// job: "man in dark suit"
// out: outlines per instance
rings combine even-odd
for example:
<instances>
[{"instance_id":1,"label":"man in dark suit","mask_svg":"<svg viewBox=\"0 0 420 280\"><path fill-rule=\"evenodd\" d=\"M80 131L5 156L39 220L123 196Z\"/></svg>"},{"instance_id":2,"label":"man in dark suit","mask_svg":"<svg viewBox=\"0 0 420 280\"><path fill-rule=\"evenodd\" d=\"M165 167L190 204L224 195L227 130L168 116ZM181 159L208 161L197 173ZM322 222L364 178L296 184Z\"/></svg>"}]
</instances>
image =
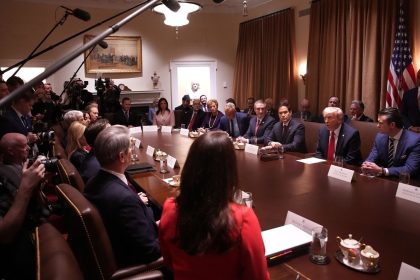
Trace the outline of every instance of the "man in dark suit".
<instances>
[{"instance_id":1,"label":"man in dark suit","mask_svg":"<svg viewBox=\"0 0 420 280\"><path fill-rule=\"evenodd\" d=\"M95 154L102 168L87 184L85 190L85 195L97 208L103 220L115 254L118 267L125 267L131 265L143 263L148 263L157 259L161 256L157 232L157 226L154 220L152 210L145 205L146 200L138 195L135 190L130 187L124 174L125 169L130 165L131 161L130 134L127 127L119 125L115 125L105 129L99 133L95 141Z\"/></svg>"},{"instance_id":2,"label":"man in dark suit","mask_svg":"<svg viewBox=\"0 0 420 280\"><path fill-rule=\"evenodd\" d=\"M35 142L38 138L36 134L32 133L33 130L31 117L29 115L31 111L34 100L34 96L31 91L27 91L12 102L12 104L4 113L0 118L0 139L4 134L14 132L26 135L30 144Z\"/></svg>"},{"instance_id":3,"label":"man in dark suit","mask_svg":"<svg viewBox=\"0 0 420 280\"><path fill-rule=\"evenodd\" d=\"M199 99L194 99L193 102L192 106L193 110L189 111L188 115L186 117L188 122L187 129L189 129L189 131L195 131L200 127L201 127L203 121L206 113L201 110L201 104Z\"/></svg>"},{"instance_id":4,"label":"man in dark suit","mask_svg":"<svg viewBox=\"0 0 420 280\"><path fill-rule=\"evenodd\" d=\"M369 173L386 176L399 176L400 173L409 173L414 177L418 177L420 174L420 135L407 130L403 128L403 119L397 108L386 108L378 112L378 126L380 131L376 136L373 148L370 154L366 160L361 167Z\"/></svg>"},{"instance_id":5,"label":"man in dark suit","mask_svg":"<svg viewBox=\"0 0 420 280\"><path fill-rule=\"evenodd\" d=\"M282 147L285 152L289 151L302 152L302 153L306 152L305 139L305 130L304 126L301 122L296 119L292 119L292 111L289 105L284 105L279 107L278 112L280 122L276 123L268 136L265 140L265 144L270 146L274 148L278 148Z\"/></svg>"},{"instance_id":6,"label":"man in dark suit","mask_svg":"<svg viewBox=\"0 0 420 280\"><path fill-rule=\"evenodd\" d=\"M185 127L185 129L188 125L190 120L187 116L191 116L192 108L190 104L190 102L191 100L189 95L184 95L182 98L182 104L174 108L176 109L173 110L182 111L183 113L181 119L181 128L183 124Z\"/></svg>"},{"instance_id":7,"label":"man in dark suit","mask_svg":"<svg viewBox=\"0 0 420 280\"><path fill-rule=\"evenodd\" d=\"M254 110L257 116L252 117L247 131L243 136L237 139L241 142L253 144L263 144L265 139L269 134L274 125L275 121L273 117L266 115L266 105L263 100L257 100L254 105Z\"/></svg>"},{"instance_id":8,"label":"man in dark suit","mask_svg":"<svg viewBox=\"0 0 420 280\"><path fill-rule=\"evenodd\" d=\"M348 164L359 165L361 162L361 157L360 146L361 144L359 132L355 129L343 122L343 113L341 109L337 107L327 107L323 110L323 114L325 125L320 127L317 148L315 156L332 162L337 156L343 157L344 162Z\"/></svg>"},{"instance_id":9,"label":"man in dark suit","mask_svg":"<svg viewBox=\"0 0 420 280\"><path fill-rule=\"evenodd\" d=\"M350 112L351 120L354 120L366 122L373 122L373 120L369 117L365 115L364 114L364 109L365 107L363 102L359 100L353 100L351 103L350 108Z\"/></svg>"},{"instance_id":10,"label":"man in dark suit","mask_svg":"<svg viewBox=\"0 0 420 280\"><path fill-rule=\"evenodd\" d=\"M131 110L131 101L129 97L124 97L121 102L121 109L117 110L114 116L114 124L118 124L123 125L129 127L135 127L140 126L140 116L136 113Z\"/></svg>"},{"instance_id":11,"label":"man in dark suit","mask_svg":"<svg viewBox=\"0 0 420 280\"><path fill-rule=\"evenodd\" d=\"M417 87L414 88L404 93L402 101L401 109L401 113L403 117L404 125L405 128L410 130L414 132L420 133L420 86L419 88L420 82L420 69L417 73Z\"/></svg>"},{"instance_id":12,"label":"man in dark suit","mask_svg":"<svg viewBox=\"0 0 420 280\"><path fill-rule=\"evenodd\" d=\"M300 103L300 111L293 113L293 118L299 118L304 121L314 121L314 117L311 115L310 108L310 103L308 99L307 98L303 98Z\"/></svg>"},{"instance_id":13,"label":"man in dark suit","mask_svg":"<svg viewBox=\"0 0 420 280\"><path fill-rule=\"evenodd\" d=\"M236 138L246 133L249 125L249 119L247 114L241 112L237 112L235 104L230 102L225 105L225 115L221 119L220 125L220 129L227 132L232 138Z\"/></svg>"},{"instance_id":14,"label":"man in dark suit","mask_svg":"<svg viewBox=\"0 0 420 280\"><path fill-rule=\"evenodd\" d=\"M256 115L256 113L254 107L255 100L254 97L248 97L247 100L247 108L242 111L250 116L255 115Z\"/></svg>"}]
</instances>

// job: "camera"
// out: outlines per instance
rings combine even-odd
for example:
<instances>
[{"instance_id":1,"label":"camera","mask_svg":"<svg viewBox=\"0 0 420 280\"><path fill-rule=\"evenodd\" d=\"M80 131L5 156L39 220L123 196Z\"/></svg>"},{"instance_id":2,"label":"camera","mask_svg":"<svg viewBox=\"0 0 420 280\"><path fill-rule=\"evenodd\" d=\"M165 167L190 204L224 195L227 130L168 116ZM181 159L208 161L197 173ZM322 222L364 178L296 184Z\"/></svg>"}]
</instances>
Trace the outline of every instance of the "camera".
<instances>
[{"instance_id":1,"label":"camera","mask_svg":"<svg viewBox=\"0 0 420 280\"><path fill-rule=\"evenodd\" d=\"M43 157L40 159L40 163L45 165L45 171L53 173L58 172L58 159L53 157L51 158ZM37 158L33 157L28 159L28 167L29 167L34 163Z\"/></svg>"}]
</instances>

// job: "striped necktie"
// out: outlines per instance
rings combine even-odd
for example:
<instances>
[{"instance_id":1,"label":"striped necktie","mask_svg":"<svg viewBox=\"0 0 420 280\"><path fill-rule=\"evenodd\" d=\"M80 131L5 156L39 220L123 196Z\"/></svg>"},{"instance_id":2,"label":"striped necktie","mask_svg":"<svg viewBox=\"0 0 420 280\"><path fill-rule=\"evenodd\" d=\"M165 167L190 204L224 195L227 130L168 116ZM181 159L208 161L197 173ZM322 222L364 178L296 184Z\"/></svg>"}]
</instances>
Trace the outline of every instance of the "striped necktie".
<instances>
[{"instance_id":1,"label":"striped necktie","mask_svg":"<svg viewBox=\"0 0 420 280\"><path fill-rule=\"evenodd\" d=\"M394 141L395 139L390 137L389 139L389 143L388 158L388 167L389 167L393 166L394 150Z\"/></svg>"}]
</instances>

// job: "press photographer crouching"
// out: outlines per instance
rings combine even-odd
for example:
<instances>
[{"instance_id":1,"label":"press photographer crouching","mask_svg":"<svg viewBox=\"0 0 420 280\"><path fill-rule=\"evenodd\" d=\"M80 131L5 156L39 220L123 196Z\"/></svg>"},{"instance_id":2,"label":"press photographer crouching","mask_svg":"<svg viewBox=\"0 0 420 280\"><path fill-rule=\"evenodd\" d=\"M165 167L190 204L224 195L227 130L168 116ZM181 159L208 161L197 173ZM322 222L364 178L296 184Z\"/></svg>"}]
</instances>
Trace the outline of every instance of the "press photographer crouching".
<instances>
[{"instance_id":1,"label":"press photographer crouching","mask_svg":"<svg viewBox=\"0 0 420 280\"><path fill-rule=\"evenodd\" d=\"M68 86L67 91L68 98L70 99L70 108L73 109L79 110L83 110L88 103L94 100L93 95L93 94L87 90L86 91L87 84L88 86L88 81L83 81L80 79L76 79L71 82Z\"/></svg>"},{"instance_id":2,"label":"press photographer crouching","mask_svg":"<svg viewBox=\"0 0 420 280\"><path fill-rule=\"evenodd\" d=\"M27 137L25 135L17 133L6 133L0 140L0 156L1 160L0 167L0 279L35 279L35 250L33 236L32 234L36 226L45 221L49 215L49 212L41 201L40 194L40 187L46 172L44 164L37 160L29 167L27 158L29 149Z\"/></svg>"}]
</instances>

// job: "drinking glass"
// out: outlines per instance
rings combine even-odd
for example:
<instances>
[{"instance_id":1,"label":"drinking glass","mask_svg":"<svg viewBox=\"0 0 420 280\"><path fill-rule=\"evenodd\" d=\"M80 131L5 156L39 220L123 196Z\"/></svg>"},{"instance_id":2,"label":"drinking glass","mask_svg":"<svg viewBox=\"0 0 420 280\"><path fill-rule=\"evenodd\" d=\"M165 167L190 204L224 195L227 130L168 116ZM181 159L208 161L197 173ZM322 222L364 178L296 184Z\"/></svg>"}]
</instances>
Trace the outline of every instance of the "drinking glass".
<instances>
[{"instance_id":1,"label":"drinking glass","mask_svg":"<svg viewBox=\"0 0 420 280\"><path fill-rule=\"evenodd\" d=\"M326 250L328 238L328 232L327 228L323 227L319 227L312 229L312 242L310 250L310 261L316 264L328 264L330 260L329 259L327 255Z\"/></svg>"},{"instance_id":2,"label":"drinking glass","mask_svg":"<svg viewBox=\"0 0 420 280\"><path fill-rule=\"evenodd\" d=\"M284 148L285 147L281 146L278 148L279 158L280 159L284 159Z\"/></svg>"},{"instance_id":3,"label":"drinking glass","mask_svg":"<svg viewBox=\"0 0 420 280\"><path fill-rule=\"evenodd\" d=\"M132 137L130 139L131 156L131 161L134 162L139 160L138 157L138 156L135 144L136 142L136 138Z\"/></svg>"},{"instance_id":4,"label":"drinking glass","mask_svg":"<svg viewBox=\"0 0 420 280\"><path fill-rule=\"evenodd\" d=\"M253 196L251 192L245 192L245 194L242 194L242 204L246 205L247 207L252 208L253 206Z\"/></svg>"},{"instance_id":5,"label":"drinking glass","mask_svg":"<svg viewBox=\"0 0 420 280\"><path fill-rule=\"evenodd\" d=\"M334 165L341 167L345 166L344 165L344 158L341 156L336 156L334 160Z\"/></svg>"}]
</instances>

